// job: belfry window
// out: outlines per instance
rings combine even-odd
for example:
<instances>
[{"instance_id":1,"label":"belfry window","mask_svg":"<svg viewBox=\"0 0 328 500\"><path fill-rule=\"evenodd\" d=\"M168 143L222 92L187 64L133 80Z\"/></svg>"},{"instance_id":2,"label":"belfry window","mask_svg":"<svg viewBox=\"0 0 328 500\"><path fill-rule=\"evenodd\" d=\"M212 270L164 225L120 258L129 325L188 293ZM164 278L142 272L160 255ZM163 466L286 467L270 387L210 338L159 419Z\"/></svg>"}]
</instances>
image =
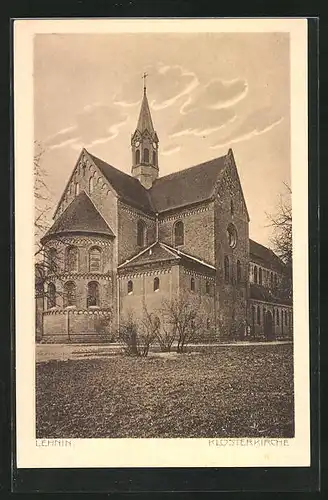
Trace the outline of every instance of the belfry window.
<instances>
[{"instance_id":1,"label":"belfry window","mask_svg":"<svg viewBox=\"0 0 328 500\"><path fill-rule=\"evenodd\" d=\"M66 251L66 260L65 264L66 271L71 272L77 272L78 270L78 250L75 246L70 246Z\"/></svg>"},{"instance_id":2,"label":"belfry window","mask_svg":"<svg viewBox=\"0 0 328 500\"><path fill-rule=\"evenodd\" d=\"M56 306L56 288L54 284L53 283L49 283L48 285L47 292L47 307L48 309L52 308Z\"/></svg>"},{"instance_id":3,"label":"belfry window","mask_svg":"<svg viewBox=\"0 0 328 500\"><path fill-rule=\"evenodd\" d=\"M137 224L137 245L141 247L144 247L146 244L146 227L145 223L141 220L139 220Z\"/></svg>"},{"instance_id":4,"label":"belfry window","mask_svg":"<svg viewBox=\"0 0 328 500\"><path fill-rule=\"evenodd\" d=\"M89 251L89 271L92 272L100 272L101 270L101 250L97 247L92 247Z\"/></svg>"},{"instance_id":5,"label":"belfry window","mask_svg":"<svg viewBox=\"0 0 328 500\"><path fill-rule=\"evenodd\" d=\"M205 285L206 289L206 294L210 294L210 285L209 281L206 281Z\"/></svg>"},{"instance_id":6,"label":"belfry window","mask_svg":"<svg viewBox=\"0 0 328 500\"><path fill-rule=\"evenodd\" d=\"M143 159L145 163L149 163L149 150L148 148L144 148L143 155Z\"/></svg>"},{"instance_id":7,"label":"belfry window","mask_svg":"<svg viewBox=\"0 0 328 500\"><path fill-rule=\"evenodd\" d=\"M191 276L190 285L191 291L195 291L195 279L192 277Z\"/></svg>"},{"instance_id":8,"label":"belfry window","mask_svg":"<svg viewBox=\"0 0 328 500\"><path fill-rule=\"evenodd\" d=\"M87 300L87 307L94 306L99 306L99 283L95 281L93 281L88 283Z\"/></svg>"},{"instance_id":9,"label":"belfry window","mask_svg":"<svg viewBox=\"0 0 328 500\"><path fill-rule=\"evenodd\" d=\"M138 148L136 151L136 164L139 164L140 162L140 151Z\"/></svg>"},{"instance_id":10,"label":"belfry window","mask_svg":"<svg viewBox=\"0 0 328 500\"><path fill-rule=\"evenodd\" d=\"M153 165L156 165L156 153L154 150L152 155L153 157L153 162L152 160Z\"/></svg>"},{"instance_id":11,"label":"belfry window","mask_svg":"<svg viewBox=\"0 0 328 500\"><path fill-rule=\"evenodd\" d=\"M128 294L132 294L133 290L133 284L132 280L129 280L127 284L127 290Z\"/></svg>"},{"instance_id":12,"label":"belfry window","mask_svg":"<svg viewBox=\"0 0 328 500\"><path fill-rule=\"evenodd\" d=\"M184 245L184 225L182 221L177 221L174 225L174 246Z\"/></svg>"},{"instance_id":13,"label":"belfry window","mask_svg":"<svg viewBox=\"0 0 328 500\"><path fill-rule=\"evenodd\" d=\"M74 282L70 281L64 284L64 307L73 306L77 305L76 304L76 285Z\"/></svg>"}]
</instances>

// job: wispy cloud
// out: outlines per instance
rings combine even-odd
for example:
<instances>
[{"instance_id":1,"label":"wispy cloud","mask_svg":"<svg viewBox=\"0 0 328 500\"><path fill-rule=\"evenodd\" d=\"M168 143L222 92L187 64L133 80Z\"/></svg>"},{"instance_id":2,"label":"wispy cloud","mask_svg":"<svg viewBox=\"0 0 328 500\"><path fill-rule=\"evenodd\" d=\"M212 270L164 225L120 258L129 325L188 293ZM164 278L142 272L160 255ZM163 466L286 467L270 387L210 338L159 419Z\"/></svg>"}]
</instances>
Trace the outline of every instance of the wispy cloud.
<instances>
[{"instance_id":1,"label":"wispy cloud","mask_svg":"<svg viewBox=\"0 0 328 500\"><path fill-rule=\"evenodd\" d=\"M71 145L76 144L79 139L79 137L73 137L75 138L68 139L58 143L52 144L50 147L49 145L49 150L58 149Z\"/></svg>"},{"instance_id":2,"label":"wispy cloud","mask_svg":"<svg viewBox=\"0 0 328 500\"><path fill-rule=\"evenodd\" d=\"M182 106L180 110L180 114L186 114L197 109L203 108L208 109L217 110L231 107L246 97L248 90L248 85L245 79L237 79L226 81L218 78L214 78L205 85L199 85L195 92L191 94L186 102Z\"/></svg>"},{"instance_id":3,"label":"wispy cloud","mask_svg":"<svg viewBox=\"0 0 328 500\"><path fill-rule=\"evenodd\" d=\"M231 109L221 109L219 110L197 110L187 115L182 115L175 126L172 129L169 134L170 138L175 138L185 136L206 137L218 131L236 119L235 112Z\"/></svg>"},{"instance_id":4,"label":"wispy cloud","mask_svg":"<svg viewBox=\"0 0 328 500\"><path fill-rule=\"evenodd\" d=\"M62 135L64 135L64 136L76 130L77 129L77 125L75 124L67 127L63 128L51 135L46 138L45 141L46 144L52 141L56 138L58 138Z\"/></svg>"},{"instance_id":5,"label":"wispy cloud","mask_svg":"<svg viewBox=\"0 0 328 500\"><path fill-rule=\"evenodd\" d=\"M120 129L128 122L128 115L121 109L114 105L108 105L98 102L85 105L76 118L76 124L70 126L62 129L52 136L47 141L47 146L50 149L57 149L66 147L70 147L74 149L81 149L81 147L91 147L95 145L104 143L114 139L119 135Z\"/></svg>"},{"instance_id":6,"label":"wispy cloud","mask_svg":"<svg viewBox=\"0 0 328 500\"><path fill-rule=\"evenodd\" d=\"M212 149L217 149L229 146L232 144L248 140L256 136L264 134L268 132L277 126L283 121L284 117L277 114L271 107L265 107L254 112L249 115L233 130L227 135L223 137L214 144L209 147Z\"/></svg>"},{"instance_id":7,"label":"wispy cloud","mask_svg":"<svg viewBox=\"0 0 328 500\"><path fill-rule=\"evenodd\" d=\"M173 146L166 148L164 148L162 152L161 151L162 156L170 156L177 153L181 150L181 146L179 145L175 146Z\"/></svg>"}]
</instances>

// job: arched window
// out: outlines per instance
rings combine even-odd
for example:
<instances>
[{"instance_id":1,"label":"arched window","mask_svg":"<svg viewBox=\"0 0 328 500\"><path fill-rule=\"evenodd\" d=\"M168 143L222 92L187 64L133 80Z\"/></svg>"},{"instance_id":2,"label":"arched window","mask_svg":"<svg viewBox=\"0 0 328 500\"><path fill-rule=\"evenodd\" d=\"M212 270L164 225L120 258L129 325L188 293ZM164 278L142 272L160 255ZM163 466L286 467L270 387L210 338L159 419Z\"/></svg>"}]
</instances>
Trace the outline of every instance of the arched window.
<instances>
[{"instance_id":1,"label":"arched window","mask_svg":"<svg viewBox=\"0 0 328 500\"><path fill-rule=\"evenodd\" d=\"M210 318L207 318L206 324L207 328L207 330L209 330L211 325Z\"/></svg>"},{"instance_id":2,"label":"arched window","mask_svg":"<svg viewBox=\"0 0 328 500\"><path fill-rule=\"evenodd\" d=\"M274 281L273 276L273 272L271 272L270 275L270 281L271 289L273 287L273 283Z\"/></svg>"},{"instance_id":3,"label":"arched window","mask_svg":"<svg viewBox=\"0 0 328 500\"><path fill-rule=\"evenodd\" d=\"M133 290L133 283L130 279L127 284L127 288L128 294L132 294Z\"/></svg>"},{"instance_id":4,"label":"arched window","mask_svg":"<svg viewBox=\"0 0 328 500\"><path fill-rule=\"evenodd\" d=\"M76 305L76 285L74 282L70 281L64 284L64 307L72 306Z\"/></svg>"},{"instance_id":5,"label":"arched window","mask_svg":"<svg viewBox=\"0 0 328 500\"><path fill-rule=\"evenodd\" d=\"M233 201L231 198L230 205L230 209L231 215L234 215L234 206Z\"/></svg>"},{"instance_id":6,"label":"arched window","mask_svg":"<svg viewBox=\"0 0 328 500\"><path fill-rule=\"evenodd\" d=\"M273 326L275 323L275 309L273 309Z\"/></svg>"},{"instance_id":7,"label":"arched window","mask_svg":"<svg viewBox=\"0 0 328 500\"><path fill-rule=\"evenodd\" d=\"M261 315L260 308L261 307L257 306L257 322L260 326L261 322Z\"/></svg>"},{"instance_id":8,"label":"arched window","mask_svg":"<svg viewBox=\"0 0 328 500\"><path fill-rule=\"evenodd\" d=\"M66 270L69 272L77 272L78 270L78 251L77 247L71 246L67 248L66 253Z\"/></svg>"},{"instance_id":9,"label":"arched window","mask_svg":"<svg viewBox=\"0 0 328 500\"><path fill-rule=\"evenodd\" d=\"M52 308L56 306L56 288L54 284L53 283L49 283L47 289L47 307L48 309Z\"/></svg>"},{"instance_id":10,"label":"arched window","mask_svg":"<svg viewBox=\"0 0 328 500\"><path fill-rule=\"evenodd\" d=\"M101 250L97 247L92 247L89 251L89 271L92 272L100 272L101 270Z\"/></svg>"},{"instance_id":11,"label":"arched window","mask_svg":"<svg viewBox=\"0 0 328 500\"><path fill-rule=\"evenodd\" d=\"M227 229L227 236L229 245L231 248L235 248L237 244L237 232L235 227L233 224L229 224L228 228Z\"/></svg>"},{"instance_id":12,"label":"arched window","mask_svg":"<svg viewBox=\"0 0 328 500\"><path fill-rule=\"evenodd\" d=\"M149 163L149 150L148 148L144 148L143 154L143 158L145 163Z\"/></svg>"},{"instance_id":13,"label":"arched window","mask_svg":"<svg viewBox=\"0 0 328 500\"><path fill-rule=\"evenodd\" d=\"M241 264L239 260L237 260L237 282L240 283L241 281Z\"/></svg>"},{"instance_id":14,"label":"arched window","mask_svg":"<svg viewBox=\"0 0 328 500\"><path fill-rule=\"evenodd\" d=\"M82 164L82 172L83 178L85 176L86 172L86 164Z\"/></svg>"},{"instance_id":15,"label":"arched window","mask_svg":"<svg viewBox=\"0 0 328 500\"><path fill-rule=\"evenodd\" d=\"M274 277L274 285L276 289L277 286L277 274L275 274Z\"/></svg>"},{"instance_id":16,"label":"arched window","mask_svg":"<svg viewBox=\"0 0 328 500\"><path fill-rule=\"evenodd\" d=\"M159 289L159 278L157 277L154 278L153 287L154 291L160 290Z\"/></svg>"},{"instance_id":17,"label":"arched window","mask_svg":"<svg viewBox=\"0 0 328 500\"><path fill-rule=\"evenodd\" d=\"M136 151L136 164L139 164L140 162L140 151L138 148Z\"/></svg>"},{"instance_id":18,"label":"arched window","mask_svg":"<svg viewBox=\"0 0 328 500\"><path fill-rule=\"evenodd\" d=\"M191 291L195 291L195 279L192 277L191 276L190 285Z\"/></svg>"},{"instance_id":19,"label":"arched window","mask_svg":"<svg viewBox=\"0 0 328 500\"><path fill-rule=\"evenodd\" d=\"M230 269L229 268L229 258L230 257L226 256L224 258L224 278L226 282L229 282Z\"/></svg>"},{"instance_id":20,"label":"arched window","mask_svg":"<svg viewBox=\"0 0 328 500\"><path fill-rule=\"evenodd\" d=\"M92 175L89 179L89 193L92 193L94 188L94 176Z\"/></svg>"},{"instance_id":21,"label":"arched window","mask_svg":"<svg viewBox=\"0 0 328 500\"><path fill-rule=\"evenodd\" d=\"M77 181L75 184L75 196L78 196L79 192L79 184Z\"/></svg>"},{"instance_id":22,"label":"arched window","mask_svg":"<svg viewBox=\"0 0 328 500\"><path fill-rule=\"evenodd\" d=\"M280 323L280 314L278 309L276 312L276 323L278 327Z\"/></svg>"},{"instance_id":23,"label":"arched window","mask_svg":"<svg viewBox=\"0 0 328 500\"><path fill-rule=\"evenodd\" d=\"M87 298L87 307L94 306L99 306L99 283L95 281L93 281L88 283Z\"/></svg>"},{"instance_id":24,"label":"arched window","mask_svg":"<svg viewBox=\"0 0 328 500\"><path fill-rule=\"evenodd\" d=\"M177 221L174 225L174 246L184 245L184 223L181 221Z\"/></svg>"},{"instance_id":25,"label":"arched window","mask_svg":"<svg viewBox=\"0 0 328 500\"><path fill-rule=\"evenodd\" d=\"M262 268L259 268L259 284L262 285Z\"/></svg>"},{"instance_id":26,"label":"arched window","mask_svg":"<svg viewBox=\"0 0 328 500\"><path fill-rule=\"evenodd\" d=\"M258 271L257 266L254 266L254 283L257 283L258 281Z\"/></svg>"},{"instance_id":27,"label":"arched window","mask_svg":"<svg viewBox=\"0 0 328 500\"><path fill-rule=\"evenodd\" d=\"M137 245L143 247L146 245L146 227L145 223L141 220L139 220L137 224Z\"/></svg>"},{"instance_id":28,"label":"arched window","mask_svg":"<svg viewBox=\"0 0 328 500\"><path fill-rule=\"evenodd\" d=\"M154 150L152 155L153 157L153 162L152 160L153 165L156 165L156 153Z\"/></svg>"},{"instance_id":29,"label":"arched window","mask_svg":"<svg viewBox=\"0 0 328 500\"><path fill-rule=\"evenodd\" d=\"M48 273L52 273L56 272L57 264L57 250L53 247L49 249L48 254Z\"/></svg>"},{"instance_id":30,"label":"arched window","mask_svg":"<svg viewBox=\"0 0 328 500\"><path fill-rule=\"evenodd\" d=\"M206 290L206 294L210 294L211 289L209 281L206 281L205 286Z\"/></svg>"}]
</instances>

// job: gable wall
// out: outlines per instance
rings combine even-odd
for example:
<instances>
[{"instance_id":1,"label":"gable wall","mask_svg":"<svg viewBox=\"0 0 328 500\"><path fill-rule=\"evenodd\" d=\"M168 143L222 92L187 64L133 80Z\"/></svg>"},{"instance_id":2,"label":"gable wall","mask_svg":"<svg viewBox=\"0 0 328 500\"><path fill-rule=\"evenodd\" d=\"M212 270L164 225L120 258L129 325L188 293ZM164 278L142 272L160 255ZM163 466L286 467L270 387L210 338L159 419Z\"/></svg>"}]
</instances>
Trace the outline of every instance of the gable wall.
<instances>
[{"instance_id":1,"label":"gable wall","mask_svg":"<svg viewBox=\"0 0 328 500\"><path fill-rule=\"evenodd\" d=\"M244 202L234 162L230 160L222 173L217 186L217 192L215 204L215 238L217 281L217 323L220 335L225 337L242 335L244 330L247 317L249 252L249 229L248 216ZM237 244L235 248L230 247L227 234L228 224L233 224L237 232ZM229 282L225 282L224 269L224 257L228 255L230 275ZM239 259L241 266L241 281L237 284L237 263ZM231 199L233 203L233 213L231 213Z\"/></svg>"},{"instance_id":2,"label":"gable wall","mask_svg":"<svg viewBox=\"0 0 328 500\"><path fill-rule=\"evenodd\" d=\"M174 247L173 234L173 227L175 222L179 220L183 221L184 225L184 244L179 249L213 265L215 264L214 229L214 204L212 202L196 208L183 209L175 211L174 213L169 215L161 214L159 220L159 234L160 240L169 245Z\"/></svg>"},{"instance_id":3,"label":"gable wall","mask_svg":"<svg viewBox=\"0 0 328 500\"><path fill-rule=\"evenodd\" d=\"M118 201L118 260L119 264L123 262L127 259L141 251L142 247L137 246L137 226L138 220L142 220L146 224L147 230L147 245L149 245L155 241L156 225L155 218L148 216L142 212Z\"/></svg>"}]
</instances>

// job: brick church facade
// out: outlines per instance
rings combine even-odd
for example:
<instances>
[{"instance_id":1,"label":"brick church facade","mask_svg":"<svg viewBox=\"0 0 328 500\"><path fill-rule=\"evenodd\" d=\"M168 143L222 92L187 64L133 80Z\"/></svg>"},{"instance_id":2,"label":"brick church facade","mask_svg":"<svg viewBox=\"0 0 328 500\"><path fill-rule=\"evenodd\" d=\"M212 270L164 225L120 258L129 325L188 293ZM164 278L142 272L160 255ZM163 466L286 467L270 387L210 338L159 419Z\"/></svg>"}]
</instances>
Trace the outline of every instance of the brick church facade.
<instances>
[{"instance_id":1,"label":"brick church facade","mask_svg":"<svg viewBox=\"0 0 328 500\"><path fill-rule=\"evenodd\" d=\"M159 175L159 140L153 125L145 88L136 130L131 138L132 158L131 175L126 174L83 149L55 211L53 225L42 238L48 263L48 273L36 297L36 310L37 340L66 341L105 341L108 334L115 336L119 323L131 310L138 316L146 305L149 311L160 310L165 299L169 301L179 296L190 298L200 310L204 319L202 335L212 339L243 338L245 331L271 339L290 337L292 333L292 308L290 299L284 299L280 289L284 276L284 265L271 250L249 239L249 216L232 150L222 157L161 177Z\"/></svg>"}]
</instances>

